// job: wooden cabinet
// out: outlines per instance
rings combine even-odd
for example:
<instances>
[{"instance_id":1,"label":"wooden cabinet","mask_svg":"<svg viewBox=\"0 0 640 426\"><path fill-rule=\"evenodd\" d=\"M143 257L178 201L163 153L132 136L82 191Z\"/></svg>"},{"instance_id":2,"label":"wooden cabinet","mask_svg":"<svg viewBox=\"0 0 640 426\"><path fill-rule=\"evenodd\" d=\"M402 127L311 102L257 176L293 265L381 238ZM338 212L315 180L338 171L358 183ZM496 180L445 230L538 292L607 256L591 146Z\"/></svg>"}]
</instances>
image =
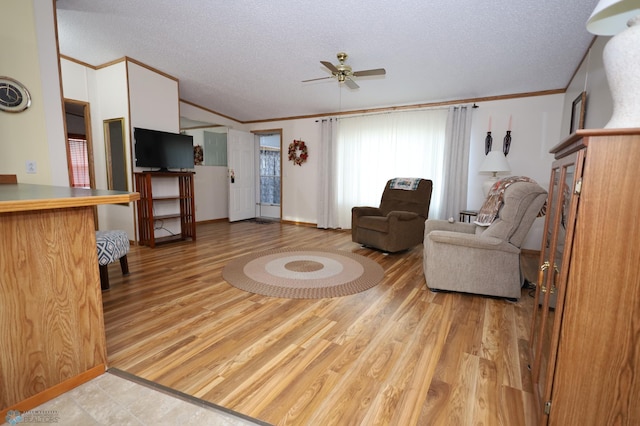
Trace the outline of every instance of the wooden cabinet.
<instances>
[{"instance_id":1,"label":"wooden cabinet","mask_svg":"<svg viewBox=\"0 0 640 426\"><path fill-rule=\"evenodd\" d=\"M139 243L154 248L156 243L170 241L178 239L182 240L190 238L195 242L196 236L195 207L195 200L193 178L194 172L141 172L134 174L136 185L136 189L140 194L137 209L139 236ZM168 231L170 235L161 237L156 237L157 224L171 220L179 220L179 232ZM158 192L154 195L154 183L168 182L169 192ZM173 190L171 183L177 183L177 187L173 184Z\"/></svg>"},{"instance_id":2,"label":"wooden cabinet","mask_svg":"<svg viewBox=\"0 0 640 426\"><path fill-rule=\"evenodd\" d=\"M107 359L93 209L96 204L127 203L137 199L137 195L123 192L94 190L27 184L0 184L0 348L0 419L4 420L8 410L27 411L105 372Z\"/></svg>"},{"instance_id":3,"label":"wooden cabinet","mask_svg":"<svg viewBox=\"0 0 640 426\"><path fill-rule=\"evenodd\" d=\"M580 130L552 149L556 159L553 164L549 189L549 201L541 252L541 265L535 296L540 303L534 308L530 340L532 377L539 402L539 424L567 425L640 424L640 216L639 166L640 160L640 129L605 129L601 130Z\"/></svg>"}]
</instances>

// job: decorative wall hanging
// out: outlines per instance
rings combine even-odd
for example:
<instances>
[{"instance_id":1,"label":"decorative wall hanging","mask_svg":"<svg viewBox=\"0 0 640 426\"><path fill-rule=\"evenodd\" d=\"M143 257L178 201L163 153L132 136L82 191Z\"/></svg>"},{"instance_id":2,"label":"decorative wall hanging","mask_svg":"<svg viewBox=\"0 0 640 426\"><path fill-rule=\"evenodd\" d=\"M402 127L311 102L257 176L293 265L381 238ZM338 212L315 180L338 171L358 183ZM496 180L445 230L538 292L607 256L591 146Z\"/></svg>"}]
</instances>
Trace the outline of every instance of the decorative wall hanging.
<instances>
[{"instance_id":1,"label":"decorative wall hanging","mask_svg":"<svg viewBox=\"0 0 640 426\"><path fill-rule=\"evenodd\" d=\"M488 131L485 140L485 155L489 155L488 154L492 149L492 145L493 139L491 133L491 131Z\"/></svg>"},{"instance_id":2,"label":"decorative wall hanging","mask_svg":"<svg viewBox=\"0 0 640 426\"><path fill-rule=\"evenodd\" d=\"M507 156L509 152L511 143L511 135L512 119L512 115L510 115L508 126L508 128L506 132L506 134L503 140L503 152L505 156Z\"/></svg>"},{"instance_id":3,"label":"decorative wall hanging","mask_svg":"<svg viewBox=\"0 0 640 426\"><path fill-rule=\"evenodd\" d=\"M293 161L294 165L302 165L307 160L308 156L308 152L307 147L304 141L300 140L295 140L288 146L288 160ZM298 156L298 149L301 152Z\"/></svg>"},{"instance_id":4,"label":"decorative wall hanging","mask_svg":"<svg viewBox=\"0 0 640 426\"><path fill-rule=\"evenodd\" d=\"M194 164L197 165L202 165L204 160L203 155L203 148L201 145L197 145L195 146L194 147Z\"/></svg>"},{"instance_id":5,"label":"decorative wall hanging","mask_svg":"<svg viewBox=\"0 0 640 426\"><path fill-rule=\"evenodd\" d=\"M503 140L503 152L505 156L507 156L509 152L511 143L511 131L507 129L506 134Z\"/></svg>"},{"instance_id":6,"label":"decorative wall hanging","mask_svg":"<svg viewBox=\"0 0 640 426\"><path fill-rule=\"evenodd\" d=\"M489 155L487 154L492 151L492 145L493 139L491 133L491 117L490 115L488 129L486 138L485 139L485 155Z\"/></svg>"},{"instance_id":7,"label":"decorative wall hanging","mask_svg":"<svg viewBox=\"0 0 640 426\"><path fill-rule=\"evenodd\" d=\"M503 140L502 143L502 152L503 152L505 156L509 154L509 148L511 148L511 130L507 130L507 134L505 135Z\"/></svg>"}]
</instances>

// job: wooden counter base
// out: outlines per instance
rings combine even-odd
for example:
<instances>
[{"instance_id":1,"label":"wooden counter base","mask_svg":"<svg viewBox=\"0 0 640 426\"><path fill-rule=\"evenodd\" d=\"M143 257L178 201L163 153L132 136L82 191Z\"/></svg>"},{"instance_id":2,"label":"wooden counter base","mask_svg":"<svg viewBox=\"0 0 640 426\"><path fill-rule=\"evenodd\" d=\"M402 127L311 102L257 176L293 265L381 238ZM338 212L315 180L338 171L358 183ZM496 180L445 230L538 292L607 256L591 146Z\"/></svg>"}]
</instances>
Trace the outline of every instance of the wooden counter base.
<instances>
[{"instance_id":1,"label":"wooden counter base","mask_svg":"<svg viewBox=\"0 0 640 426\"><path fill-rule=\"evenodd\" d=\"M0 186L0 325L0 408L0 414L12 408L23 410L32 408L104 372L107 360L102 301L95 236L93 205L136 200L137 194L96 191L23 184L5 185Z\"/></svg>"}]
</instances>

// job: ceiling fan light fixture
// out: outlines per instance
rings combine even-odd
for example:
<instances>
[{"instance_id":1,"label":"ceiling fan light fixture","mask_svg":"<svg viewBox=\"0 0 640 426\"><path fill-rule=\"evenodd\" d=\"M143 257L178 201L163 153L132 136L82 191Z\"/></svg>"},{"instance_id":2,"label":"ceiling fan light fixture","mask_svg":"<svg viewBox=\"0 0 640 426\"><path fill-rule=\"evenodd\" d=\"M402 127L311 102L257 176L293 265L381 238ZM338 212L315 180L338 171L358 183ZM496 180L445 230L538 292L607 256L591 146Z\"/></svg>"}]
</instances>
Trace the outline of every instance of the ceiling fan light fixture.
<instances>
[{"instance_id":1,"label":"ceiling fan light fixture","mask_svg":"<svg viewBox=\"0 0 640 426\"><path fill-rule=\"evenodd\" d=\"M354 81L353 77L368 76L385 75L386 73L384 68L373 69L353 72L351 66L344 63L348 56L345 52L338 52L337 57L339 64L335 65L327 61L320 61L320 63L326 67L331 73L331 77L320 78L318 79L305 80L302 82L321 80L327 78L336 78L339 83L346 83L347 86L352 89L356 89L360 87Z\"/></svg>"}]
</instances>

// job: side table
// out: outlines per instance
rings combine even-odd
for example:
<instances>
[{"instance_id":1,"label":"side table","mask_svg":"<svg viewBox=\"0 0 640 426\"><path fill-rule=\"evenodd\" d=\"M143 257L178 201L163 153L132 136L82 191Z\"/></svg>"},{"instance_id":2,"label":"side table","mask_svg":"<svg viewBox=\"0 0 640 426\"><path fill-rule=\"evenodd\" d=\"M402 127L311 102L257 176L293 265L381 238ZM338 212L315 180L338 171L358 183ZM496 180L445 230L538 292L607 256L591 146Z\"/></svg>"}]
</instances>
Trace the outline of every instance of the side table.
<instances>
[{"instance_id":1,"label":"side table","mask_svg":"<svg viewBox=\"0 0 640 426\"><path fill-rule=\"evenodd\" d=\"M472 219L471 218L477 216L478 212L477 210L461 210L459 214L459 221L462 222L468 222L470 223Z\"/></svg>"}]
</instances>

